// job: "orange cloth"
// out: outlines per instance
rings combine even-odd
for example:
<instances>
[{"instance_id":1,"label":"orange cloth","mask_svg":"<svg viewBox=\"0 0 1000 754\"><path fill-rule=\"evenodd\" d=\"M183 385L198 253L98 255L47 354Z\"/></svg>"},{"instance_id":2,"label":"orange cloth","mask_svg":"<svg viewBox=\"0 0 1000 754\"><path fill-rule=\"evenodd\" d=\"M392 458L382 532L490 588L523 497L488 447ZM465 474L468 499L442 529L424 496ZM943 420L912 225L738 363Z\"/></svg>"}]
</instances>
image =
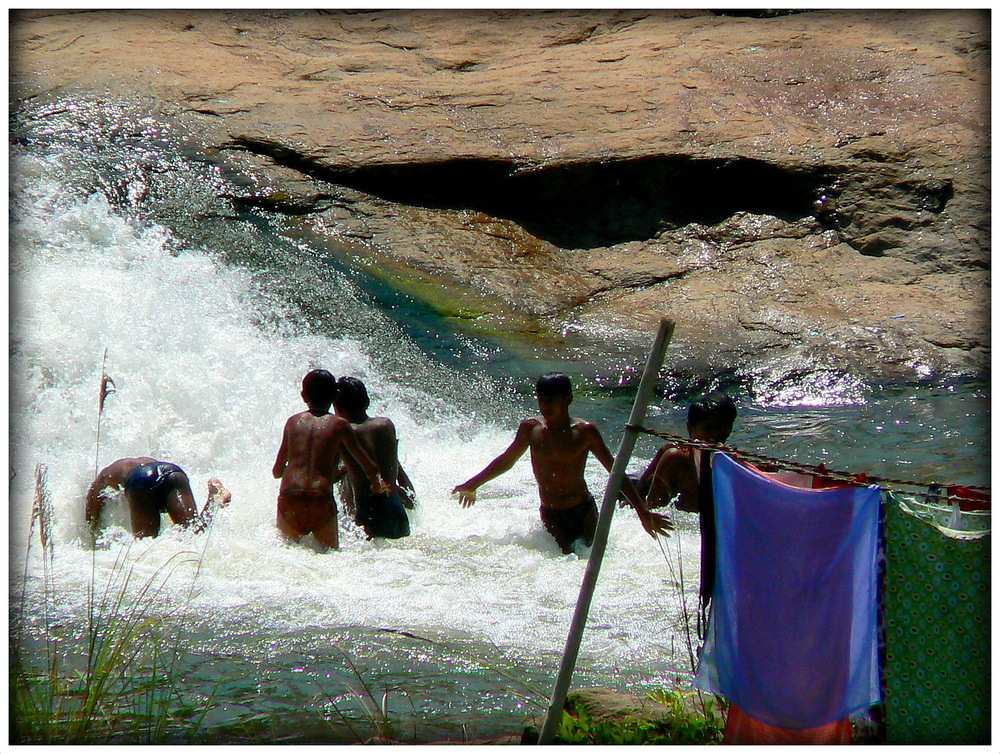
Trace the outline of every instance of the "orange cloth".
<instances>
[{"instance_id":1,"label":"orange cloth","mask_svg":"<svg viewBox=\"0 0 1000 754\"><path fill-rule=\"evenodd\" d=\"M820 726L803 729L788 729L770 725L755 719L745 713L734 704L730 703L722 744L747 745L753 744L772 745L844 745L853 743L850 719L846 717Z\"/></svg>"}]
</instances>

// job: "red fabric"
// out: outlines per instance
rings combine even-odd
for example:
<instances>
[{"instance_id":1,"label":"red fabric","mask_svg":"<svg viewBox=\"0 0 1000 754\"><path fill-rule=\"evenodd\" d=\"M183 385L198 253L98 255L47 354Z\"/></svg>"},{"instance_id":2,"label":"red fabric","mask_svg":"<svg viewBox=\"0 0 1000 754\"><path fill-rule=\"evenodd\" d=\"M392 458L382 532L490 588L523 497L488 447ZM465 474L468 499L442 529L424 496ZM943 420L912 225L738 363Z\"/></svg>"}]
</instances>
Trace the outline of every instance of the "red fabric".
<instances>
[{"instance_id":1,"label":"red fabric","mask_svg":"<svg viewBox=\"0 0 1000 754\"><path fill-rule=\"evenodd\" d=\"M948 495L971 499L958 500L961 511L986 511L991 510L990 499L990 495L986 493L961 486L952 485L947 488Z\"/></svg>"},{"instance_id":2,"label":"red fabric","mask_svg":"<svg viewBox=\"0 0 1000 754\"><path fill-rule=\"evenodd\" d=\"M846 745L852 743L852 736L850 719L846 717L821 726L797 730L773 726L755 719L741 710L734 704L730 703L722 744L739 745Z\"/></svg>"},{"instance_id":3,"label":"red fabric","mask_svg":"<svg viewBox=\"0 0 1000 754\"><path fill-rule=\"evenodd\" d=\"M857 475L846 481L834 479L823 475L826 471L825 463L820 463L815 468L815 474L812 486L813 489L824 489L857 485L867 485L867 476L864 472Z\"/></svg>"}]
</instances>

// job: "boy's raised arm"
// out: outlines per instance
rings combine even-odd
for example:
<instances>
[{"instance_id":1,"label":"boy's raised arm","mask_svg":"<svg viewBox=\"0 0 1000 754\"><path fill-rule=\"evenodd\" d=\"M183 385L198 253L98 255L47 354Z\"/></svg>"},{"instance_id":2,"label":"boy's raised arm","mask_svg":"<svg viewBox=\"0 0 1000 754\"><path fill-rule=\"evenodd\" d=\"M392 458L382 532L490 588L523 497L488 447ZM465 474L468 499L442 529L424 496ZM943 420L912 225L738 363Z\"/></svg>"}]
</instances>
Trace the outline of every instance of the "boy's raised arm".
<instances>
[{"instance_id":1,"label":"boy's raised arm","mask_svg":"<svg viewBox=\"0 0 1000 754\"><path fill-rule=\"evenodd\" d=\"M478 487L508 471L529 447L530 434L534 423L530 418L522 422L510 446L492 461L478 474L453 489L452 494L459 494L459 502L462 507L468 507L474 504Z\"/></svg>"},{"instance_id":2,"label":"boy's raised arm","mask_svg":"<svg viewBox=\"0 0 1000 754\"><path fill-rule=\"evenodd\" d=\"M661 514L649 512L645 502L629 477L626 475L622 477L621 490L636 511L642 525L646 532L655 538L658 535L669 536L668 532L674 528L669 518ZM592 432L588 432L590 450L609 473L612 471L614 459L598 429L591 425Z\"/></svg>"},{"instance_id":3,"label":"boy's raised arm","mask_svg":"<svg viewBox=\"0 0 1000 754\"><path fill-rule=\"evenodd\" d=\"M220 509L228 507L232 496L228 489L224 487L218 478L212 478L208 480L208 495L202 511L188 524L196 533L205 530L212 521L216 512Z\"/></svg>"}]
</instances>

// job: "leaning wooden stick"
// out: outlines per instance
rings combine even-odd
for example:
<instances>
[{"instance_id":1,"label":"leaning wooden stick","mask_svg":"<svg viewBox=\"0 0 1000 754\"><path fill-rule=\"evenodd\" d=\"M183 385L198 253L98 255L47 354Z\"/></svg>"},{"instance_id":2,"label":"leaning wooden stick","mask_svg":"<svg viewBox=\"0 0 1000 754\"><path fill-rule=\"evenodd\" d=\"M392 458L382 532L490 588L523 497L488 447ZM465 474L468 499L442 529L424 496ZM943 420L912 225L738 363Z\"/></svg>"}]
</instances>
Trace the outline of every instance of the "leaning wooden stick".
<instances>
[{"instance_id":1,"label":"leaning wooden stick","mask_svg":"<svg viewBox=\"0 0 1000 754\"><path fill-rule=\"evenodd\" d=\"M629 420L615 459L602 503L592 547L566 644L559 673L538 743L542 745L551 744L560 721L583 634L606 545L611 521L627 466L638 435L638 430L645 418L646 410L654 389L665 351L674 331L675 323L665 318L660 321L659 329L642 376Z\"/></svg>"}]
</instances>

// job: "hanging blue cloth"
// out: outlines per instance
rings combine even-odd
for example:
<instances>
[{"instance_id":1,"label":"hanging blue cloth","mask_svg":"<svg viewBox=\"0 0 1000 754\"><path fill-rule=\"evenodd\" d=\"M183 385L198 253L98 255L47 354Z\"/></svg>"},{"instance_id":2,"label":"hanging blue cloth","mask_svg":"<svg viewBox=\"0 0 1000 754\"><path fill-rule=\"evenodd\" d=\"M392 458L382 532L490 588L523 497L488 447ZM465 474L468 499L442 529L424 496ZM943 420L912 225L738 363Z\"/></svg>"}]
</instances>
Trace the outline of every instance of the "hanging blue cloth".
<instances>
[{"instance_id":1,"label":"hanging blue cloth","mask_svg":"<svg viewBox=\"0 0 1000 754\"><path fill-rule=\"evenodd\" d=\"M775 726L797 729L821 726L879 702L877 635L876 562L880 492L878 486L810 489L791 486L742 465L721 452L714 455L713 468L716 535L716 574L708 628L694 685L728 698L753 718Z\"/></svg>"}]
</instances>

